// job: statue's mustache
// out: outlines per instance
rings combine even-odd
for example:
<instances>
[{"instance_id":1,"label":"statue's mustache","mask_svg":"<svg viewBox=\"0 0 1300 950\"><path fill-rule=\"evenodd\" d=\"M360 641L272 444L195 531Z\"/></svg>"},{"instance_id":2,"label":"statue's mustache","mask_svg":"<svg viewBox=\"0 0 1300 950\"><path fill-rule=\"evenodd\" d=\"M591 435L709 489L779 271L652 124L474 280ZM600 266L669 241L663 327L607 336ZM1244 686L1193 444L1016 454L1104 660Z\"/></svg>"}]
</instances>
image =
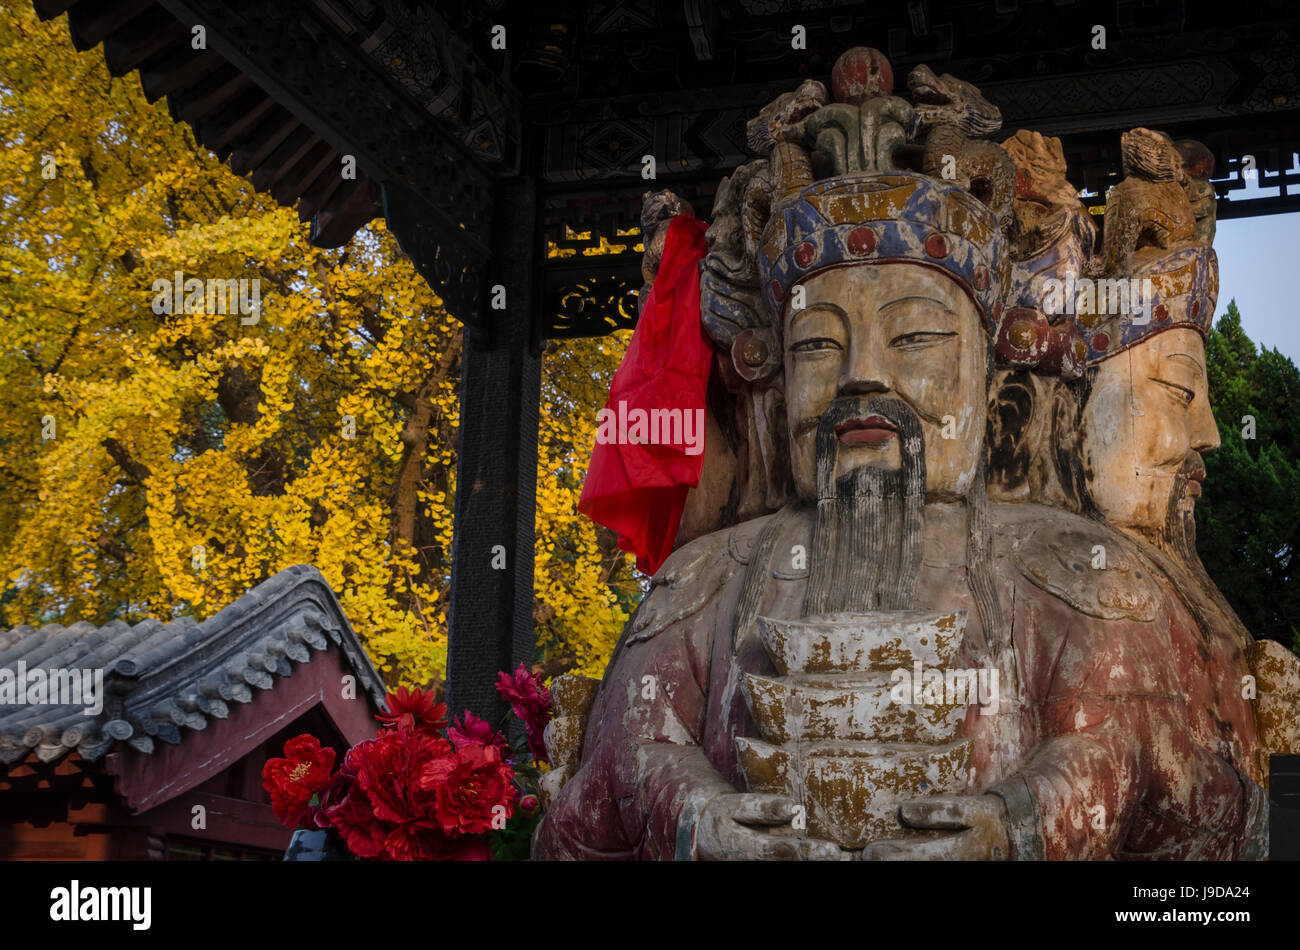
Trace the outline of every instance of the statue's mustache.
<instances>
[{"instance_id":1,"label":"statue's mustache","mask_svg":"<svg viewBox=\"0 0 1300 950\"><path fill-rule=\"evenodd\" d=\"M1205 463L1203 458L1199 452L1193 450L1189 452L1180 467L1178 474L1181 476L1191 476L1197 473L1205 471Z\"/></svg>"},{"instance_id":2,"label":"statue's mustache","mask_svg":"<svg viewBox=\"0 0 1300 950\"><path fill-rule=\"evenodd\" d=\"M813 530L809 583L805 592L804 613L809 616L831 610L907 609L913 604L919 570L924 521L926 469L925 447L917 414L906 402L890 394L845 396L832 402L816 420L816 519ZM838 433L859 420L879 426L883 423L896 430L899 466L858 465L841 475L837 469L842 449Z\"/></svg>"},{"instance_id":3,"label":"statue's mustache","mask_svg":"<svg viewBox=\"0 0 1300 950\"><path fill-rule=\"evenodd\" d=\"M1158 546L1179 558L1194 570L1202 570L1195 546L1195 497L1187 491L1188 484L1195 478L1204 478L1205 464L1202 456L1197 451L1189 451L1174 476L1172 489L1169 494L1164 524L1156 540Z\"/></svg>"},{"instance_id":4,"label":"statue's mustache","mask_svg":"<svg viewBox=\"0 0 1300 950\"><path fill-rule=\"evenodd\" d=\"M816 415L808 417L798 422L795 427L795 435L802 435L816 430L824 425L831 426L850 419L869 416L879 416L897 428L900 420L883 407L878 397L860 396L847 396L836 399Z\"/></svg>"},{"instance_id":5,"label":"statue's mustache","mask_svg":"<svg viewBox=\"0 0 1300 950\"><path fill-rule=\"evenodd\" d=\"M792 431L796 437L815 431L828 419L833 420L832 424L862 415L878 415L886 419L891 425L898 426L901 420L878 408L880 399L898 400L897 396L890 396L883 394L868 396L842 396L830 403L817 414L802 419L795 423ZM937 426L942 425L943 420L906 402L906 407L920 419ZM876 407L868 409L868 405Z\"/></svg>"},{"instance_id":6,"label":"statue's mustache","mask_svg":"<svg viewBox=\"0 0 1300 950\"><path fill-rule=\"evenodd\" d=\"M1173 486L1169 496L1166 520L1166 532L1173 530L1173 525L1185 517L1191 517L1195 499L1188 492L1188 485L1194 479L1205 477L1205 464L1202 456L1197 451L1190 451L1179 466L1173 477Z\"/></svg>"}]
</instances>

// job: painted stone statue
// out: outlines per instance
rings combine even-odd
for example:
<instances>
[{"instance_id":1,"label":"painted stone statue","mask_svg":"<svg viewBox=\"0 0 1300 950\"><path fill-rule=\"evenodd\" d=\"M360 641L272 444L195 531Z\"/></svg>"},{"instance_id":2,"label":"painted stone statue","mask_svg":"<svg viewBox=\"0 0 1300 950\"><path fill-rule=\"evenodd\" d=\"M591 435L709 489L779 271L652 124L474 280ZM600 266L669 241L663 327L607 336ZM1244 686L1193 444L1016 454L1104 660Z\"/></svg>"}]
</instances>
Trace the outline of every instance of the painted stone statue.
<instances>
[{"instance_id":1,"label":"painted stone statue","mask_svg":"<svg viewBox=\"0 0 1300 950\"><path fill-rule=\"evenodd\" d=\"M1191 200L1204 190L1184 168L1182 154L1199 156L1196 172L1207 178L1213 166L1203 146L1188 141L1179 150L1163 134L1140 129L1123 136L1129 173L1158 164L1151 154L1158 149L1167 188L1145 188L1128 179L1115 189L1107 209L1106 241L1098 258L1073 253L1059 255L1047 274L1075 290L1068 301L1066 322L1079 330L1075 347L1088 367L1085 378L1072 381L1070 372L1031 387L1016 379L998 395L1007 404L1006 390L1020 387L1028 402L1041 401L1036 430L1002 440L994 461L995 498L1011 483L1018 483L1032 500L1044 499L1119 528L1148 576L1154 578L1170 619L1169 640L1181 695L1178 701L1196 746L1202 793L1216 783L1229 800L1237 789L1246 847L1233 854L1212 846L1213 829L1200 828L1201 841L1169 842L1158 832L1147 836L1150 854L1185 858L1262 856L1266 845L1265 747L1258 742L1250 656L1257 648L1205 572L1195 552L1193 506L1205 474L1201 452L1213 450L1220 442L1207 394L1204 342L1217 295L1217 261L1208 242L1213 233L1213 208L1193 214ZM1040 210L1043 195L1058 194L1056 218L1080 211L1063 176L1064 164L1044 170L1032 150L1012 148L1024 180L1037 181L1023 196ZM1109 573L1106 545L1101 546L1093 567ZM1178 228L1151 227L1140 222L1183 222ZM1003 425L995 406L994 432L1016 427ZM1039 300L1053 297L1039 286ZM1032 417L1031 409L1008 414Z\"/></svg>"},{"instance_id":2,"label":"painted stone statue","mask_svg":"<svg viewBox=\"0 0 1300 950\"><path fill-rule=\"evenodd\" d=\"M748 130L757 157L720 186L700 272L700 318L717 351L716 369L728 396L711 422L736 446L707 458L692 533L655 575L596 692L576 688L546 737L556 765L534 855L546 859L1068 859L1253 856L1259 849L1262 797L1252 766L1255 735L1238 715L1214 742L1189 715L1185 677L1202 675L1185 651L1196 635L1186 607L1136 539L1083 509L1083 465L1047 465L1080 483L1022 493L1003 470L1019 449L986 440L990 401L1012 373L1075 384L1089 351L1081 323L1041 306L1030 284L1088 256L1090 233L1056 188L1061 220L1022 170L1036 155L1054 169L1051 144L1025 137L1001 147L987 140L1001 119L973 87L919 68L909 81L913 109L893 96L888 62L875 50L853 49L836 64L831 94L811 80L765 109Z\"/></svg>"},{"instance_id":3,"label":"painted stone statue","mask_svg":"<svg viewBox=\"0 0 1300 950\"><path fill-rule=\"evenodd\" d=\"M1088 505L1136 542L1144 558L1153 565L1181 615L1176 653L1188 700L1189 719L1200 746L1215 752L1244 778L1250 795L1266 776L1268 752L1292 752L1294 739L1277 733L1285 718L1265 716L1269 733L1261 743L1256 733L1260 683L1254 682L1257 666L1270 687L1295 699L1300 661L1275 641L1254 641L1208 575L1196 553L1194 509L1206 474L1203 455L1218 448L1221 439L1208 399L1205 344L1218 293L1218 262L1213 250L1214 206L1208 183L1214 163L1206 148L1193 141L1175 144L1162 133L1137 128L1122 138L1129 177L1116 188L1108 208L1101 274L1151 282L1151 298L1140 312L1080 313L1078 318L1088 343L1088 374L1079 417L1080 447ZM1289 729L1294 734L1297 718L1292 704Z\"/></svg>"}]
</instances>

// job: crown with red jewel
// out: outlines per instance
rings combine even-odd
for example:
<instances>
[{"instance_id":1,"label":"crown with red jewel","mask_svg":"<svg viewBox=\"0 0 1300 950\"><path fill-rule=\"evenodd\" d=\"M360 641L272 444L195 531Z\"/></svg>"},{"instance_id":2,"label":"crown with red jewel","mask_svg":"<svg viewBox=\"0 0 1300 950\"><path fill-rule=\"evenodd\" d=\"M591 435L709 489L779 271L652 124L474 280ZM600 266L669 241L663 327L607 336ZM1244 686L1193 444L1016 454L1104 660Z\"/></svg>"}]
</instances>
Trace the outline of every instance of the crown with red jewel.
<instances>
[{"instance_id":1,"label":"crown with red jewel","mask_svg":"<svg viewBox=\"0 0 1300 950\"><path fill-rule=\"evenodd\" d=\"M846 265L912 261L944 271L965 289L979 309L987 330L993 334L1001 316L1011 262L1005 251L1005 239L992 212L962 187L912 172L892 171L839 175L804 188L774 215L765 230L757 257L765 302L770 313L781 314L792 286L820 271Z\"/></svg>"},{"instance_id":2,"label":"crown with red jewel","mask_svg":"<svg viewBox=\"0 0 1300 950\"><path fill-rule=\"evenodd\" d=\"M764 159L740 167L720 187L709 234L710 254L701 267L702 320L711 338L730 351L736 371L744 379L759 380L774 374L781 366L780 327L794 287L815 274L836 267L907 262L942 271L959 284L975 304L1002 365L1029 365L1045 372L1083 369L1077 328L1008 310L1016 260L1007 235L1013 224L1016 166L1010 155L985 137L1001 126L1001 115L972 85L918 66L908 78L909 98L893 95L893 71L880 52L860 46L841 55L832 72L832 97L821 83L811 80L768 105L748 126L749 146Z\"/></svg>"}]
</instances>

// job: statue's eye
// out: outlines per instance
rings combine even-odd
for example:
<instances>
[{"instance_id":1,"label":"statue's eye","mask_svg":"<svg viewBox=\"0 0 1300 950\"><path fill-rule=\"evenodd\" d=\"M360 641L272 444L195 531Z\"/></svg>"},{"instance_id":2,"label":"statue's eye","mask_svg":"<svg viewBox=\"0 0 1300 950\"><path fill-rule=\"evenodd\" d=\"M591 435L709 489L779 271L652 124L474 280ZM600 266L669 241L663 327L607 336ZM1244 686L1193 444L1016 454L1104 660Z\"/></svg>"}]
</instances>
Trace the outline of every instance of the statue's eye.
<instances>
[{"instance_id":1,"label":"statue's eye","mask_svg":"<svg viewBox=\"0 0 1300 950\"><path fill-rule=\"evenodd\" d=\"M793 344L791 348L792 352L808 352L824 350L843 350L842 345L836 339L824 337L814 337L801 340Z\"/></svg>"},{"instance_id":2,"label":"statue's eye","mask_svg":"<svg viewBox=\"0 0 1300 950\"><path fill-rule=\"evenodd\" d=\"M896 348L911 349L932 346L945 342L949 339L958 336L956 332L932 331L916 331L902 334L893 338L890 342L890 346Z\"/></svg>"},{"instance_id":3,"label":"statue's eye","mask_svg":"<svg viewBox=\"0 0 1300 950\"><path fill-rule=\"evenodd\" d=\"M1181 400L1185 405L1190 405L1195 396L1194 391L1186 387L1161 378L1154 377L1150 377L1151 380L1163 386L1177 398Z\"/></svg>"}]
</instances>

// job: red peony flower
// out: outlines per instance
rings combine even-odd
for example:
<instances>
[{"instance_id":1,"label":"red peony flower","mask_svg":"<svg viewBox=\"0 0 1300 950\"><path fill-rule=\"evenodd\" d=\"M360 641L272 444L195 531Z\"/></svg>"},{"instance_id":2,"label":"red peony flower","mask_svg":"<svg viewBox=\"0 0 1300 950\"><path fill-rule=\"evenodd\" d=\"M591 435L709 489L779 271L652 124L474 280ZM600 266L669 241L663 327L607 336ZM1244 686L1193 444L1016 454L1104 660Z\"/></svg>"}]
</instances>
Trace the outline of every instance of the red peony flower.
<instances>
[{"instance_id":1,"label":"red peony flower","mask_svg":"<svg viewBox=\"0 0 1300 950\"><path fill-rule=\"evenodd\" d=\"M519 802L519 807L522 814L529 817L535 815L540 809L540 802L537 795L529 794L522 797Z\"/></svg>"},{"instance_id":2,"label":"red peony flower","mask_svg":"<svg viewBox=\"0 0 1300 950\"><path fill-rule=\"evenodd\" d=\"M375 818L372 804L363 790L354 781L337 803L321 809L317 820L323 817L338 831L350 851L359 857L372 859L384 857L389 826Z\"/></svg>"},{"instance_id":3,"label":"red peony flower","mask_svg":"<svg viewBox=\"0 0 1300 950\"><path fill-rule=\"evenodd\" d=\"M491 860L490 851L485 840L446 834L435 820L403 823L392 830L386 843L386 858L390 860L448 861L455 860ZM486 858L478 857L480 847L488 852Z\"/></svg>"},{"instance_id":4,"label":"red peony flower","mask_svg":"<svg viewBox=\"0 0 1300 950\"><path fill-rule=\"evenodd\" d=\"M269 758L262 771L263 786L270 793L274 814L288 828L308 827L310 801L313 796L328 786L332 780L331 772L335 759L335 749L323 748L315 737L305 734L289 740L285 745L286 758Z\"/></svg>"},{"instance_id":5,"label":"red peony flower","mask_svg":"<svg viewBox=\"0 0 1300 950\"><path fill-rule=\"evenodd\" d=\"M358 856L383 860L481 860L487 844L470 842L448 828L438 809L442 781L435 766L445 761L458 762L458 754L448 741L416 731L387 730L372 740L358 744L347 755L337 783L326 790L328 801L322 800L321 816L341 833L350 850ZM507 768L507 783L512 775Z\"/></svg>"},{"instance_id":6,"label":"red peony flower","mask_svg":"<svg viewBox=\"0 0 1300 950\"><path fill-rule=\"evenodd\" d=\"M375 716L387 729L420 731L438 737L446 727L446 704L436 702L432 690L408 690L404 687L398 687L397 691L389 693L387 697L388 713L381 713Z\"/></svg>"},{"instance_id":7,"label":"red peony flower","mask_svg":"<svg viewBox=\"0 0 1300 950\"><path fill-rule=\"evenodd\" d=\"M453 747L445 739L432 737L422 732L388 730L368 742L360 744L349 755L350 763L357 773L357 782L372 802L376 819L395 823L420 819L432 814L434 805L433 783L427 774L427 767L436 760L454 755Z\"/></svg>"},{"instance_id":8,"label":"red peony flower","mask_svg":"<svg viewBox=\"0 0 1300 950\"><path fill-rule=\"evenodd\" d=\"M317 796L317 804L309 806L309 821L318 828L327 829L333 827L333 823L326 814L331 810L344 804L355 782L355 775L346 768L346 760L332 780Z\"/></svg>"},{"instance_id":9,"label":"red peony flower","mask_svg":"<svg viewBox=\"0 0 1300 950\"><path fill-rule=\"evenodd\" d=\"M513 675L502 672L498 675L497 691L509 701L516 716L522 720L525 726L529 749L534 759L540 762L548 762L543 737L544 730L551 717L551 702L549 690L542 683L540 678L525 669L522 662Z\"/></svg>"},{"instance_id":10,"label":"red peony flower","mask_svg":"<svg viewBox=\"0 0 1300 950\"><path fill-rule=\"evenodd\" d=\"M517 791L513 783L513 773L496 746L471 744L457 751L454 756L441 758L433 762L428 769L436 790L436 815L444 831L468 835L481 834L492 829L494 817L506 819L512 816Z\"/></svg>"},{"instance_id":11,"label":"red peony flower","mask_svg":"<svg viewBox=\"0 0 1300 950\"><path fill-rule=\"evenodd\" d=\"M458 718L448 730L447 737L458 750L472 744L493 745L500 749L503 759L509 755L509 747L504 736L487 721L476 716L471 711L464 711L463 718Z\"/></svg>"},{"instance_id":12,"label":"red peony flower","mask_svg":"<svg viewBox=\"0 0 1300 950\"><path fill-rule=\"evenodd\" d=\"M437 734L436 730L445 727L445 705L433 703L431 693L399 691L389 697L390 711L379 718L384 724L378 736L350 748L336 774L316 784L317 804L309 807L310 794L304 799L303 812L318 827L336 829L351 851L359 857L378 860L491 860L491 851L483 834L512 816L517 793L513 773L504 757L509 748L488 723L467 712L449 733L454 742Z\"/></svg>"}]
</instances>

